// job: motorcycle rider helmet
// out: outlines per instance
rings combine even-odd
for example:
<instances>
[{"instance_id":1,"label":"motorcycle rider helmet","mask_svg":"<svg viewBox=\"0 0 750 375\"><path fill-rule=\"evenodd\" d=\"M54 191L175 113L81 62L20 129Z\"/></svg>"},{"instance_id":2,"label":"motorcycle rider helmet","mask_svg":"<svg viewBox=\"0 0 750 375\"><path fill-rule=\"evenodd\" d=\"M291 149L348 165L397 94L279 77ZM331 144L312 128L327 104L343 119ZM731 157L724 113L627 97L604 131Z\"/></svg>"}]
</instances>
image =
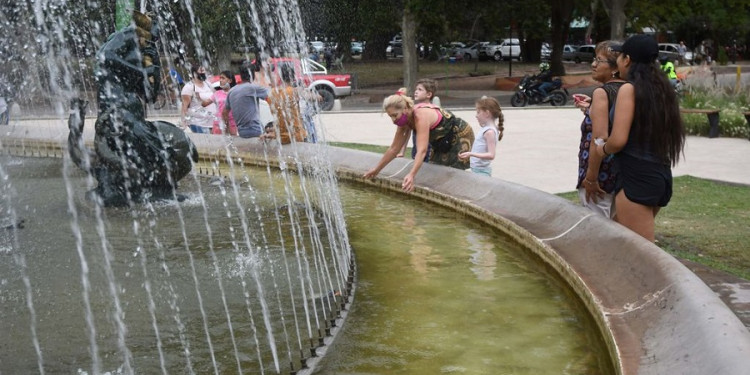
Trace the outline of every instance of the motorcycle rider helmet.
<instances>
[{"instance_id":1,"label":"motorcycle rider helmet","mask_svg":"<svg viewBox=\"0 0 750 375\"><path fill-rule=\"evenodd\" d=\"M540 71L545 71L550 69L549 63L545 62L543 62L539 64L539 67Z\"/></svg>"}]
</instances>

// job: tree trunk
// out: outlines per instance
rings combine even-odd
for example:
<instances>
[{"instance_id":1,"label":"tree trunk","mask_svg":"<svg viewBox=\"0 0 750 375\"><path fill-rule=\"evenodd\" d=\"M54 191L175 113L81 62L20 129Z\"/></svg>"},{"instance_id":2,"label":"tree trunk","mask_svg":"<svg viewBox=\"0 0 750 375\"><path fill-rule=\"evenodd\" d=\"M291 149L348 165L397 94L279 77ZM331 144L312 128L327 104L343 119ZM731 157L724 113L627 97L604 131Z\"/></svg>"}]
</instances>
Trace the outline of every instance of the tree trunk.
<instances>
[{"instance_id":1,"label":"tree trunk","mask_svg":"<svg viewBox=\"0 0 750 375\"><path fill-rule=\"evenodd\" d=\"M551 57L551 70L554 75L560 76L565 74L565 69L562 63L562 56L563 50L569 31L574 2L573 0L550 0L551 10L552 41L553 47Z\"/></svg>"},{"instance_id":2,"label":"tree trunk","mask_svg":"<svg viewBox=\"0 0 750 375\"><path fill-rule=\"evenodd\" d=\"M596 22L596 17L599 0L592 0L590 6L591 14L585 36L586 43L590 43L592 40L591 36L595 26Z\"/></svg>"},{"instance_id":3,"label":"tree trunk","mask_svg":"<svg viewBox=\"0 0 750 375\"><path fill-rule=\"evenodd\" d=\"M232 47L230 43L222 43L215 46L216 52L215 61L214 61L219 70L219 72L225 70L232 70L231 61L232 51Z\"/></svg>"},{"instance_id":4,"label":"tree trunk","mask_svg":"<svg viewBox=\"0 0 750 375\"><path fill-rule=\"evenodd\" d=\"M410 93L414 90L417 79L417 71L418 57L416 47L416 21L414 15L406 8L403 15L402 32L403 66L404 66L404 85Z\"/></svg>"},{"instance_id":5,"label":"tree trunk","mask_svg":"<svg viewBox=\"0 0 750 375\"><path fill-rule=\"evenodd\" d=\"M624 32L626 21L624 10L627 0L602 0L605 10L610 20L610 38L613 40L619 40L624 39Z\"/></svg>"}]
</instances>

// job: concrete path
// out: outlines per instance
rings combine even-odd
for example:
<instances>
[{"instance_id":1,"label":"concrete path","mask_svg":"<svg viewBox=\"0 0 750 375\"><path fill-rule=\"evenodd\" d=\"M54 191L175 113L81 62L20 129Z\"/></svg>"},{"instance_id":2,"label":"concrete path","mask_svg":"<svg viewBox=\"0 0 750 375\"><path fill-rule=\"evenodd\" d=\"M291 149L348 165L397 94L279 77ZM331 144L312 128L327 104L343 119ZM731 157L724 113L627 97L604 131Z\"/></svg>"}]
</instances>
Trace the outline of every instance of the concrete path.
<instances>
[{"instance_id":1,"label":"concrete path","mask_svg":"<svg viewBox=\"0 0 750 375\"><path fill-rule=\"evenodd\" d=\"M504 137L498 145L497 157L492 163L493 177L525 185L550 193L568 192L575 189L578 164L577 156L580 138L581 112L573 107L554 108L546 107L521 108L503 108L505 123ZM689 136L686 144L684 157L673 171L675 176L690 175L697 177L750 185L750 140L734 138L710 138ZM326 112L321 117L325 138L328 142L345 142L381 145L390 145L396 128L383 112ZM474 129L478 129L474 111L457 109L453 112L471 124Z\"/></svg>"}]
</instances>

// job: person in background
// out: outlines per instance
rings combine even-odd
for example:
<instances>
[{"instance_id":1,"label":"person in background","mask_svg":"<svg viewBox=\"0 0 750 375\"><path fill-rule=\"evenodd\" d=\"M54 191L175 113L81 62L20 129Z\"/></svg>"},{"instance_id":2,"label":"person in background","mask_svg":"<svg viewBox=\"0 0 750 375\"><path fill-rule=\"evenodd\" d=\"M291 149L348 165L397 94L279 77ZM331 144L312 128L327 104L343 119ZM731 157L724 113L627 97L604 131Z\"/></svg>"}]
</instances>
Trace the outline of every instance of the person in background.
<instances>
[{"instance_id":1,"label":"person in background","mask_svg":"<svg viewBox=\"0 0 750 375\"><path fill-rule=\"evenodd\" d=\"M660 208L667 205L672 196L672 179L671 166L675 166L684 149L685 132L679 110L679 104L675 92L655 61L658 55L658 46L655 40L647 35L640 34L629 37L622 45L612 45L613 51L618 52L617 65L621 77L627 81L619 90L616 101L612 132L607 140L600 138L595 139L599 156L604 157L614 154L618 173L615 186L616 221L650 241L655 241L655 218Z\"/></svg>"},{"instance_id":2,"label":"person in background","mask_svg":"<svg viewBox=\"0 0 750 375\"><path fill-rule=\"evenodd\" d=\"M680 65L684 65L687 63L686 58L687 48L684 42L685 41L680 41L680 42L677 48L678 52L678 61Z\"/></svg>"},{"instance_id":3,"label":"person in background","mask_svg":"<svg viewBox=\"0 0 750 375\"><path fill-rule=\"evenodd\" d=\"M276 132L273 123L270 123L265 125L264 129L264 133L259 136L259 139L266 141L276 139Z\"/></svg>"},{"instance_id":4,"label":"person in background","mask_svg":"<svg viewBox=\"0 0 750 375\"><path fill-rule=\"evenodd\" d=\"M178 72L177 67L181 65L182 61L178 58L177 57L174 61L174 65L169 69L169 74L172 80L172 83L177 86L178 91L182 89L185 83L183 78L181 74Z\"/></svg>"},{"instance_id":5,"label":"person in background","mask_svg":"<svg viewBox=\"0 0 750 375\"><path fill-rule=\"evenodd\" d=\"M333 52L331 47L326 47L324 51L324 55L323 55L325 63L325 66L328 71L332 70L333 64L333 58L334 60Z\"/></svg>"},{"instance_id":6,"label":"person in background","mask_svg":"<svg viewBox=\"0 0 750 375\"><path fill-rule=\"evenodd\" d=\"M298 81L296 87L300 100L299 105L302 118L302 122L307 133L307 142L313 143L317 143L318 139L316 128L315 117L318 113L319 105L323 98L314 88L307 88L304 86L304 82Z\"/></svg>"},{"instance_id":7,"label":"person in background","mask_svg":"<svg viewBox=\"0 0 750 375\"><path fill-rule=\"evenodd\" d=\"M222 115L225 124L229 122L229 113L232 113L237 125L238 135L243 138L249 138L258 137L262 134L263 130L260 120L259 105L259 100L267 99L270 89L255 82L255 73L260 68L249 62L245 61L240 72L241 83L230 89Z\"/></svg>"},{"instance_id":8,"label":"person in background","mask_svg":"<svg viewBox=\"0 0 750 375\"><path fill-rule=\"evenodd\" d=\"M0 125L8 125L9 123L9 117L10 110L8 104L5 99L4 97L0 96Z\"/></svg>"},{"instance_id":9,"label":"person in background","mask_svg":"<svg viewBox=\"0 0 750 375\"><path fill-rule=\"evenodd\" d=\"M436 95L438 87L437 81L433 79L424 78L417 81L413 97L415 104L424 103L429 103L440 108L441 104L440 99ZM412 131L412 145L411 156L413 160L416 153L416 134ZM407 145L405 144L402 150L397 156L399 157L403 157L406 151ZM425 157L425 161L428 161L430 156L431 150L428 145L427 155ZM402 88L397 91L406 96L406 88Z\"/></svg>"},{"instance_id":10,"label":"person in background","mask_svg":"<svg viewBox=\"0 0 750 375\"><path fill-rule=\"evenodd\" d=\"M293 138L295 142L301 142L305 141L307 134L303 125L299 107L300 98L297 92L293 86L295 77L294 68L288 65L281 65L281 74L282 81L281 85L272 89L267 100L271 107L272 112L277 121L279 138L281 144L290 144Z\"/></svg>"},{"instance_id":11,"label":"person in background","mask_svg":"<svg viewBox=\"0 0 750 375\"><path fill-rule=\"evenodd\" d=\"M473 173L481 174L491 176L492 170L490 165L496 154L496 143L502 139L504 127L504 119L499 102L493 98L484 96L476 101L476 118L481 129L475 138L471 152L464 152L459 154L459 158L470 158L470 168Z\"/></svg>"},{"instance_id":12,"label":"person in background","mask_svg":"<svg viewBox=\"0 0 750 375\"><path fill-rule=\"evenodd\" d=\"M214 90L206 81L207 77L205 67L195 64L191 68L191 81L184 86L181 92L182 101L181 118L181 124L183 129L189 126L190 130L195 133L210 133L212 128L215 116L217 112L216 107L211 100Z\"/></svg>"},{"instance_id":13,"label":"person in background","mask_svg":"<svg viewBox=\"0 0 750 375\"><path fill-rule=\"evenodd\" d=\"M667 56L660 56L659 59L662 71L665 73L672 87L676 87L678 80L674 65Z\"/></svg>"},{"instance_id":14,"label":"person in background","mask_svg":"<svg viewBox=\"0 0 750 375\"><path fill-rule=\"evenodd\" d=\"M210 100L215 103L218 109L218 113L223 113L224 108L226 103L226 99L231 88L235 86L236 82L233 74L230 71L227 70L220 72L219 79L215 84L219 84ZM212 134L223 134L238 135L237 130L237 125L231 112L228 115L229 122L225 122L221 121L219 116L215 119L212 130Z\"/></svg>"},{"instance_id":15,"label":"person in background","mask_svg":"<svg viewBox=\"0 0 750 375\"><path fill-rule=\"evenodd\" d=\"M412 168L402 182L403 191L410 192L414 189L415 177L424 162L428 144L432 146L433 152L430 158L430 163L448 166L462 170L469 168L469 159L459 159L459 153L471 150L474 139L472 128L463 120L449 112L429 104L423 103L415 105L411 98L404 95L394 94L384 99L383 108L397 128L391 145L376 166L366 172L362 177L369 179L374 177L395 158L397 154L408 140L412 130L417 134L417 151Z\"/></svg>"},{"instance_id":16,"label":"person in background","mask_svg":"<svg viewBox=\"0 0 750 375\"><path fill-rule=\"evenodd\" d=\"M540 93L546 101L548 94L547 90L553 86L552 79L553 75L548 62L543 62L539 64L540 71L541 72L534 77L538 85L536 88Z\"/></svg>"},{"instance_id":17,"label":"person in background","mask_svg":"<svg viewBox=\"0 0 750 375\"><path fill-rule=\"evenodd\" d=\"M599 138L605 140L609 137L613 125L612 120L613 111L619 89L626 82L620 77L617 65L617 52L612 51L611 46L617 43L610 41L605 41L598 44L595 48L595 58L591 64L592 70L592 78L604 84L593 91L592 97L580 94L574 95L575 105L584 112L584 118L581 124L581 136L578 157L579 163L577 188L581 204L596 213L608 218L613 218L616 213L614 202L614 191L617 174L614 165L613 157L602 158L596 151L596 144L591 140Z\"/></svg>"}]
</instances>

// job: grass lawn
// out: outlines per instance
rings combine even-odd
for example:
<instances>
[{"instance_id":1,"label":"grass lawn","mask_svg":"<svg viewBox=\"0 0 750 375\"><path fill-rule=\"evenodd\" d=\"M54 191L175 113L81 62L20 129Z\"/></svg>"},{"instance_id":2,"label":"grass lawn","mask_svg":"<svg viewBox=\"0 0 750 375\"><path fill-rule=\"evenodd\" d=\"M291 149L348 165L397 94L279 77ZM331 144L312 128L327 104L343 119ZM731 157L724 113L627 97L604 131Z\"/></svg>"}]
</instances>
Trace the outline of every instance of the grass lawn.
<instances>
[{"instance_id":1,"label":"grass lawn","mask_svg":"<svg viewBox=\"0 0 750 375\"><path fill-rule=\"evenodd\" d=\"M328 145L335 147L347 148L352 149L371 152L382 154L389 148L386 146L382 146L367 144L352 143L338 142L329 142ZM407 154L410 154L411 147L407 147Z\"/></svg>"},{"instance_id":2,"label":"grass lawn","mask_svg":"<svg viewBox=\"0 0 750 375\"><path fill-rule=\"evenodd\" d=\"M656 217L656 229L657 245L674 256L697 262L713 268L719 269L745 279L750 279L750 208L750 187L734 185L687 176L674 178L673 196L668 206L662 209ZM575 191L559 195L577 203L579 198Z\"/></svg>"},{"instance_id":3,"label":"grass lawn","mask_svg":"<svg viewBox=\"0 0 750 375\"><path fill-rule=\"evenodd\" d=\"M491 61L474 61L450 63L446 61L437 62L420 60L418 67L418 77L424 78L467 77L471 75L507 75L509 70L508 61L499 62ZM364 88L385 85L397 85L403 83L403 65L401 59L391 59L386 61L364 62L357 60L344 64L345 72L356 74L358 88ZM533 71L538 71L538 63L532 64L512 61L512 70L515 76L526 70Z\"/></svg>"},{"instance_id":4,"label":"grass lawn","mask_svg":"<svg viewBox=\"0 0 750 375\"><path fill-rule=\"evenodd\" d=\"M750 202L750 186L740 186L687 176L674 178L673 185L673 196L668 206L661 210L656 219L656 229L657 245L672 255L725 271L739 277L750 280ZM385 152L388 147L363 144L331 142L331 146L355 149L379 153ZM578 192L567 192L558 195L578 204ZM411 152L407 149L407 156Z\"/></svg>"}]
</instances>

